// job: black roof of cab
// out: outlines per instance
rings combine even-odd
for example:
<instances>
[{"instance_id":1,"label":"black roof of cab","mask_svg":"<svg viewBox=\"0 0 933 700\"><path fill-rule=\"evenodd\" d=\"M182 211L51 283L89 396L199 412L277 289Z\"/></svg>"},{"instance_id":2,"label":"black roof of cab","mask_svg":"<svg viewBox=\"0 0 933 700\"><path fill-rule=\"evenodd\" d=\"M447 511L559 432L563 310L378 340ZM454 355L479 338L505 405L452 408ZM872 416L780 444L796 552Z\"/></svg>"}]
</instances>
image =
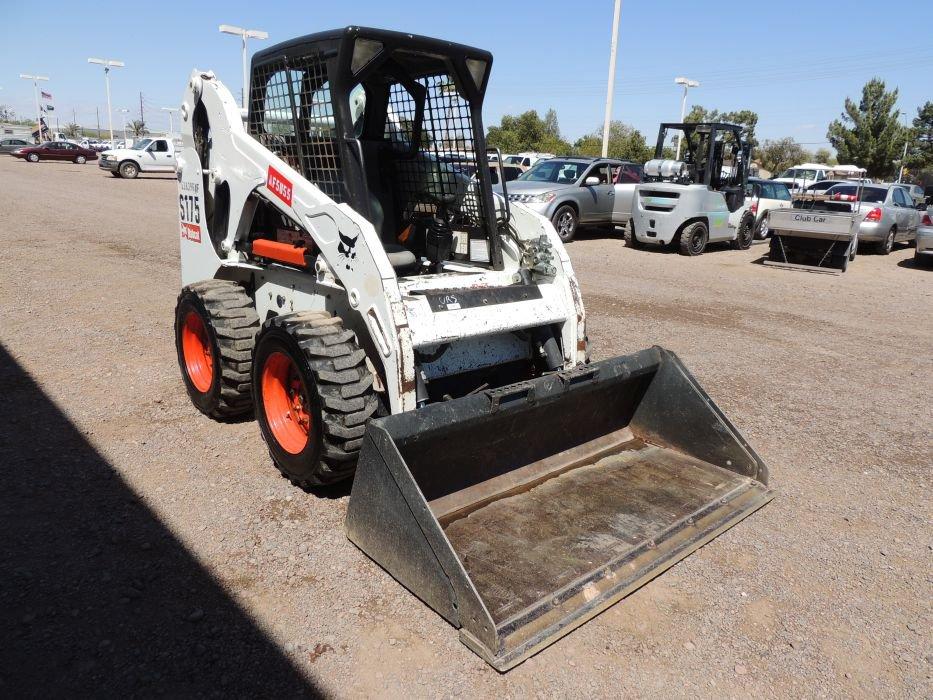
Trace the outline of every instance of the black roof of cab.
<instances>
[{"instance_id":1,"label":"black roof of cab","mask_svg":"<svg viewBox=\"0 0 933 700\"><path fill-rule=\"evenodd\" d=\"M382 43L382 52L391 53L398 49L421 54L420 58L412 55L406 67L413 73L417 73L418 62L422 63L423 72L427 73L436 69L436 56L453 57L479 60L486 63L485 78L479 90L484 93L493 57L489 51L441 39L381 29L351 25L341 28L306 35L280 43L258 52L252 58L252 68L283 57L297 57L319 52L323 53L325 58L352 52L357 38Z\"/></svg>"}]
</instances>

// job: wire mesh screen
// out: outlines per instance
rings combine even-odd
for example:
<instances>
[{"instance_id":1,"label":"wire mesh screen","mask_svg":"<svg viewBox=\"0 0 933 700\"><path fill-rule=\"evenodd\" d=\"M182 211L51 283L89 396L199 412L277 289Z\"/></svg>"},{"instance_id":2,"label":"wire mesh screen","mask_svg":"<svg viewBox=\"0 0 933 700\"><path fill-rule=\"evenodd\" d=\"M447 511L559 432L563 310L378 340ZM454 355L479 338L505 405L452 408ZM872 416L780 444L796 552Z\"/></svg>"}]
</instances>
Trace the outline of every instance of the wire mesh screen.
<instances>
[{"instance_id":1,"label":"wire mesh screen","mask_svg":"<svg viewBox=\"0 0 933 700\"><path fill-rule=\"evenodd\" d=\"M396 159L396 185L406 221L417 214L433 213L437 203L442 202L453 215L452 225L468 231L485 229L485 208L477 179L479 166L485 166L486 158L478 158L472 124L470 103L459 94L452 78L446 73L420 77L416 80L426 91L419 147L414 157ZM415 130L416 106L414 98L402 84L395 83L390 88L385 135L396 150L408 151Z\"/></svg>"},{"instance_id":2,"label":"wire mesh screen","mask_svg":"<svg viewBox=\"0 0 933 700\"><path fill-rule=\"evenodd\" d=\"M341 202L345 199L340 159L337 147L333 104L324 61L315 55L302 58L287 67L284 62L276 62L260 66L253 75L252 103L250 113L250 130L252 135L335 201Z\"/></svg>"}]
</instances>

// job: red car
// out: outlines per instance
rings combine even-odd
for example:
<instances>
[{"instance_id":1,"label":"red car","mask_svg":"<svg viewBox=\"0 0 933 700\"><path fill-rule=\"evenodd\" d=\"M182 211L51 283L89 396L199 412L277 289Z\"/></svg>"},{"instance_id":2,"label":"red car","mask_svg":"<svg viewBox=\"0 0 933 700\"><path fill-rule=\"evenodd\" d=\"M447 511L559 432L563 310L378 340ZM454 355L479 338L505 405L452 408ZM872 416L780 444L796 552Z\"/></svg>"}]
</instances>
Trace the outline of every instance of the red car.
<instances>
[{"instance_id":1,"label":"red car","mask_svg":"<svg viewBox=\"0 0 933 700\"><path fill-rule=\"evenodd\" d=\"M94 151L69 142L53 141L36 146L28 146L14 151L10 154L18 158L22 158L34 163L43 160L52 160L69 161L79 164L98 159L98 154Z\"/></svg>"}]
</instances>

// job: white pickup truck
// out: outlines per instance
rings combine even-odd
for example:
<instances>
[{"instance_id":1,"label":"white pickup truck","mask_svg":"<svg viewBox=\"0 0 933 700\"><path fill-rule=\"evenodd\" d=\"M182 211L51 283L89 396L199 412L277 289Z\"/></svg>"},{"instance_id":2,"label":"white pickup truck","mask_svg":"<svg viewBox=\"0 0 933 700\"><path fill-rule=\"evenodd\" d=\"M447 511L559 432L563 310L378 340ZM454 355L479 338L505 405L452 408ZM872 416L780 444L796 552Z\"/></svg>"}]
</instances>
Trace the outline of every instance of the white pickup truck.
<instances>
[{"instance_id":1,"label":"white pickup truck","mask_svg":"<svg viewBox=\"0 0 933 700\"><path fill-rule=\"evenodd\" d=\"M113 176L131 179L136 178L140 172L175 172L176 166L175 144L170 138L142 138L130 148L109 150L103 152L100 157L99 164L100 168L110 171Z\"/></svg>"}]
</instances>

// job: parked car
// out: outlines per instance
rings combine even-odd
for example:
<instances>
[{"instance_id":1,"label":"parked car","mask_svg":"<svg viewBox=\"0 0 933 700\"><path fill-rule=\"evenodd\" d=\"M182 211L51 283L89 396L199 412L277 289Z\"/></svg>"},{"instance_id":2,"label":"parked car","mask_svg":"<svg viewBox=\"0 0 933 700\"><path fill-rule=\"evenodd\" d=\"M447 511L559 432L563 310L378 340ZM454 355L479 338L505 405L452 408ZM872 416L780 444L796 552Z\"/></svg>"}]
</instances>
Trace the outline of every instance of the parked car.
<instances>
[{"instance_id":1,"label":"parked car","mask_svg":"<svg viewBox=\"0 0 933 700\"><path fill-rule=\"evenodd\" d=\"M819 181L829 179L830 167L823 164L805 163L803 164L794 166L786 170L773 180L779 182L784 182L791 191L797 191L805 188Z\"/></svg>"},{"instance_id":2,"label":"parked car","mask_svg":"<svg viewBox=\"0 0 933 700\"><path fill-rule=\"evenodd\" d=\"M99 165L101 169L110 171L113 176L133 179L141 172L174 172L176 167L176 147L173 141L165 138L143 138L130 149L120 149L108 150L102 153ZM452 172L458 172L457 168L451 167Z\"/></svg>"},{"instance_id":3,"label":"parked car","mask_svg":"<svg viewBox=\"0 0 933 700\"><path fill-rule=\"evenodd\" d=\"M791 194L785 183L757 178L748 178L746 189L746 196L749 202L749 211L755 216L754 233L756 238L763 239L769 235L768 213L775 209L790 208L792 204Z\"/></svg>"},{"instance_id":4,"label":"parked car","mask_svg":"<svg viewBox=\"0 0 933 700\"><path fill-rule=\"evenodd\" d=\"M10 137L6 138L0 139L0 153L6 153L8 154L25 147L31 146L32 142L22 138L17 138Z\"/></svg>"},{"instance_id":5,"label":"parked car","mask_svg":"<svg viewBox=\"0 0 933 700\"><path fill-rule=\"evenodd\" d=\"M508 164L503 164L502 170L506 182L511 182L517 179L524 171L520 166ZM498 164L489 163L489 167L491 182L492 185L497 185L501 183L500 170Z\"/></svg>"},{"instance_id":6,"label":"parked car","mask_svg":"<svg viewBox=\"0 0 933 700\"><path fill-rule=\"evenodd\" d=\"M873 243L876 252L883 255L889 254L896 242L908 242L916 238L920 217L906 188L900 185L892 185L886 186L872 185L862 187L860 202L856 202L860 185L853 183L832 186L826 193L833 201L853 203L863 217L859 230L859 243Z\"/></svg>"},{"instance_id":7,"label":"parked car","mask_svg":"<svg viewBox=\"0 0 933 700\"><path fill-rule=\"evenodd\" d=\"M503 158L506 164L521 166L524 170L534 166L538 161L554 158L554 154L529 152L524 152L516 155L510 155Z\"/></svg>"},{"instance_id":8,"label":"parked car","mask_svg":"<svg viewBox=\"0 0 933 700\"><path fill-rule=\"evenodd\" d=\"M83 164L87 161L98 160L98 154L94 151L69 142L61 141L51 141L35 146L29 146L13 151L11 155L34 163L43 160L71 161L78 164Z\"/></svg>"},{"instance_id":9,"label":"parked car","mask_svg":"<svg viewBox=\"0 0 933 700\"><path fill-rule=\"evenodd\" d=\"M509 200L521 204L550 219L562 240L567 242L573 239L579 225L606 224L614 223L614 210L615 192L611 170L621 166L621 160L579 157L543 159L507 186ZM501 186L494 186L496 190L501 193Z\"/></svg>"},{"instance_id":10,"label":"parked car","mask_svg":"<svg viewBox=\"0 0 933 700\"><path fill-rule=\"evenodd\" d=\"M933 219L930 218L933 213L933 207L929 207L926 211L922 212L919 225L917 230L916 243L914 258L917 264L928 263L933 262Z\"/></svg>"},{"instance_id":11,"label":"parked car","mask_svg":"<svg viewBox=\"0 0 933 700\"><path fill-rule=\"evenodd\" d=\"M804 191L813 194L823 194L831 187L838 184L844 184L846 180L834 180L821 180L810 185L805 188Z\"/></svg>"},{"instance_id":12,"label":"parked car","mask_svg":"<svg viewBox=\"0 0 933 700\"><path fill-rule=\"evenodd\" d=\"M910 184L908 185L903 185L908 192L916 206L925 205L925 191L923 185Z\"/></svg>"}]
</instances>

